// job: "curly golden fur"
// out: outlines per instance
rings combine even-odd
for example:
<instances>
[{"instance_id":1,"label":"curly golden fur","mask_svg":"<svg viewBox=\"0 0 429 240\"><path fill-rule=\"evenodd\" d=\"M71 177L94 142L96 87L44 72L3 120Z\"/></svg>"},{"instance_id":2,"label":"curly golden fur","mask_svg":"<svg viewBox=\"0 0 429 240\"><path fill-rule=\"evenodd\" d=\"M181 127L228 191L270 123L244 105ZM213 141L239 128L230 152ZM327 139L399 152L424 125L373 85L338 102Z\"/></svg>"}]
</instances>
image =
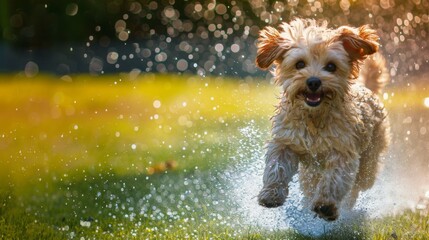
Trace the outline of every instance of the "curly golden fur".
<instances>
[{"instance_id":1,"label":"curly golden fur","mask_svg":"<svg viewBox=\"0 0 429 240\"><path fill-rule=\"evenodd\" d=\"M272 119L272 138L267 145L266 162L263 178L263 187L258 196L259 204L266 207L277 207L283 204L288 194L288 185L293 175L299 172L300 185L313 210L320 217L328 221L337 220L341 203L346 202L349 207L353 206L360 192L372 187L376 178L380 155L387 147L389 140L389 126L386 116L386 111L376 95L388 80L385 68L385 61L378 52L379 46L377 32L366 26L356 28L345 26L335 29L328 28L326 23L319 24L314 20L296 19L289 23L283 23L278 30L272 27L267 27L260 32L256 64L263 70L275 64L274 72L275 83L282 88L282 96L275 115ZM368 58L372 53L374 57Z\"/></svg>"}]
</instances>

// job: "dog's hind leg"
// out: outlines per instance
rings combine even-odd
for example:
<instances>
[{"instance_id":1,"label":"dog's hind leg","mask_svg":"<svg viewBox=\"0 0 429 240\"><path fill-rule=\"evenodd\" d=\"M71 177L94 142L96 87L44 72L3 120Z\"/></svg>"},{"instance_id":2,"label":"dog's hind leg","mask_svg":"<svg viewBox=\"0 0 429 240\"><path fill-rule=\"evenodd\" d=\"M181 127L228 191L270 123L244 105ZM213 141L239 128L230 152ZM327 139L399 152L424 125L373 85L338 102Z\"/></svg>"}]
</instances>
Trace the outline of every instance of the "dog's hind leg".
<instances>
[{"instance_id":1,"label":"dog's hind leg","mask_svg":"<svg viewBox=\"0 0 429 240\"><path fill-rule=\"evenodd\" d=\"M354 184L359 165L358 159L347 158L347 157L341 154L332 153L327 159L325 167L325 171L321 178L316 190L313 201L313 210L322 218L329 221L337 220L338 215L338 210L344 197L349 193Z\"/></svg>"},{"instance_id":2,"label":"dog's hind leg","mask_svg":"<svg viewBox=\"0 0 429 240\"><path fill-rule=\"evenodd\" d=\"M353 208L359 195L361 191L364 191L372 187L374 184L378 170L379 161L379 157L381 149L378 145L378 143L374 143L374 145L370 145L367 150L368 151L363 152L360 158L359 163L359 169L356 175L355 185L352 188L346 207L350 209Z\"/></svg>"},{"instance_id":3,"label":"dog's hind leg","mask_svg":"<svg viewBox=\"0 0 429 240\"><path fill-rule=\"evenodd\" d=\"M359 164L359 168L356 179L355 183L349 203L349 207L353 207L354 204L358 196L360 191L364 191L370 188L374 185L375 180L380 167L380 156L386 149L389 142L388 124L387 121L383 122L374 129L374 134L373 139L366 150L362 153L360 159Z\"/></svg>"},{"instance_id":4,"label":"dog's hind leg","mask_svg":"<svg viewBox=\"0 0 429 240\"><path fill-rule=\"evenodd\" d=\"M288 194L288 185L298 168L298 163L294 153L284 145L278 142L273 141L268 144L265 160L266 165L263 176L263 187L258 196L258 203L265 207L271 208L283 205Z\"/></svg>"}]
</instances>

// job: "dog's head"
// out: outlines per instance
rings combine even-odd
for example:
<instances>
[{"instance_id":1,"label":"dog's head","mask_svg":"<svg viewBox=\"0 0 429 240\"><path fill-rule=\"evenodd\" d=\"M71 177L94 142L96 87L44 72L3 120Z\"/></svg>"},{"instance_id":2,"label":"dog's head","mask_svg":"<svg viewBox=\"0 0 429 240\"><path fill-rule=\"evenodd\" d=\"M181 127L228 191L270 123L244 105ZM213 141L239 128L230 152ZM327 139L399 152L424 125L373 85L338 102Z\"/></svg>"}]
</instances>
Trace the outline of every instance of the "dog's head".
<instances>
[{"instance_id":1,"label":"dog's head","mask_svg":"<svg viewBox=\"0 0 429 240\"><path fill-rule=\"evenodd\" d=\"M328 29L326 23L318 24L313 20L296 19L289 23L283 23L278 30L272 27L266 27L259 34L256 64L261 69L268 69L272 64L276 65L274 73L276 84L282 86L288 102L295 104L301 104L313 109L326 105L332 105L334 101L342 102L349 90L349 86L359 73L359 64L365 57L378 51L378 37L375 31L365 25L359 28L348 27L344 26L337 29Z\"/></svg>"}]
</instances>

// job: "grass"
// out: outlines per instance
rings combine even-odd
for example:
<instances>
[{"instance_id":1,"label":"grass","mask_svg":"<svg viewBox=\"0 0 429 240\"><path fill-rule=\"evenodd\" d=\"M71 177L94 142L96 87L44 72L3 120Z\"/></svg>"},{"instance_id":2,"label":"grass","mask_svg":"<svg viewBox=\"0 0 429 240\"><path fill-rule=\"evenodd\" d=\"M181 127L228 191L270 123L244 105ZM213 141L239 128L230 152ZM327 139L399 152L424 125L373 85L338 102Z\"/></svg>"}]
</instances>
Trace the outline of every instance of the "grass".
<instances>
[{"instance_id":1,"label":"grass","mask_svg":"<svg viewBox=\"0 0 429 240\"><path fill-rule=\"evenodd\" d=\"M63 81L54 76L45 75L30 79L17 75L0 75L0 114L0 228L0 239L66 239L70 238L101 239L185 239L221 239L313 239L290 230L271 230L243 224L237 204L227 196L229 175L222 174L232 166L252 157L255 153L250 149L237 153L244 140L247 145L260 144L254 148L260 148L268 137L269 118L274 109L276 89L263 82L236 81L225 78L200 78L196 76L146 75L134 80L125 75L94 77L84 75L72 76L73 82ZM429 218L426 212L406 211L400 214L341 228L323 235L318 239L429 239ZM405 102L408 108L423 109L423 99L428 96L426 90L419 89L412 94L400 92L386 96L386 105L390 111L399 111ZM251 123L261 130L260 139L247 139L239 132Z\"/></svg>"}]
</instances>

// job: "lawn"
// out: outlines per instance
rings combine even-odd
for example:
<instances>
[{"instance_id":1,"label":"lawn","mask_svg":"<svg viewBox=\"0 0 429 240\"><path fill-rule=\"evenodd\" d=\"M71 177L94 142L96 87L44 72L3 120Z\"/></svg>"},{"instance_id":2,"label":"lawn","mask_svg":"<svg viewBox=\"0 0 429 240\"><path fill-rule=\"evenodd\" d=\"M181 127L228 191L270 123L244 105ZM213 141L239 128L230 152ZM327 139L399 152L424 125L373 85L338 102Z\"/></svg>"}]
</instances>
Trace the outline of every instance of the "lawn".
<instances>
[{"instance_id":1,"label":"lawn","mask_svg":"<svg viewBox=\"0 0 429 240\"><path fill-rule=\"evenodd\" d=\"M217 77L208 77L147 74L135 79L126 74L97 77L81 75L62 78L43 74L31 79L17 75L0 75L0 125L0 239L187 239L238 239L311 239L317 237L304 235L292 228L276 228L277 219L271 229L264 224L252 223L251 212L242 202L253 202L258 189L254 185L246 195L236 194L248 172L258 173L264 145L269 136L270 119L279 90L264 81L239 80ZM425 88L411 86L407 89L389 88L383 98L391 115L394 145L414 150L401 153L397 147L389 151L388 163L398 157L422 159L411 164L406 179L427 169L427 162L424 157L429 141L428 109L423 104L429 93ZM414 186L422 197L420 207L416 209L412 206L381 216L339 225L316 238L324 239L429 239L429 218L423 190L419 189L427 182Z\"/></svg>"}]
</instances>

